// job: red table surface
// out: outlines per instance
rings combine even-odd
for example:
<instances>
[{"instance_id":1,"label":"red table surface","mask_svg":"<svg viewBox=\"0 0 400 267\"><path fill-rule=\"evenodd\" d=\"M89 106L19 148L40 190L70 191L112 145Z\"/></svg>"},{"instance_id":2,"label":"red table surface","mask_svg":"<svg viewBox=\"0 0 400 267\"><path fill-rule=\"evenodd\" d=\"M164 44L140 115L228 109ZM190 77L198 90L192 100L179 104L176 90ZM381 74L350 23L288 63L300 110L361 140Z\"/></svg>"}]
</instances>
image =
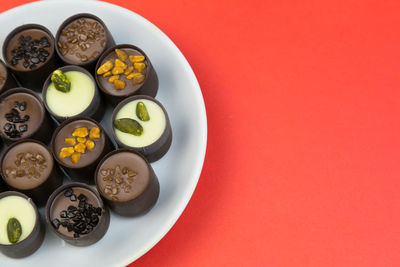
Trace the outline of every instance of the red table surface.
<instances>
[{"instance_id":1,"label":"red table surface","mask_svg":"<svg viewBox=\"0 0 400 267\"><path fill-rule=\"evenodd\" d=\"M400 250L400 178L400 128L400 66L399 1L246 1L208 0L130 1L112 0L111 2L134 11L151 21L169 36L185 55L198 78L205 100L208 118L208 145L204 168L194 195L181 217L169 233L151 251L129 266L400 266ZM16 0L2 3L1 12L30 0Z\"/></svg>"}]
</instances>

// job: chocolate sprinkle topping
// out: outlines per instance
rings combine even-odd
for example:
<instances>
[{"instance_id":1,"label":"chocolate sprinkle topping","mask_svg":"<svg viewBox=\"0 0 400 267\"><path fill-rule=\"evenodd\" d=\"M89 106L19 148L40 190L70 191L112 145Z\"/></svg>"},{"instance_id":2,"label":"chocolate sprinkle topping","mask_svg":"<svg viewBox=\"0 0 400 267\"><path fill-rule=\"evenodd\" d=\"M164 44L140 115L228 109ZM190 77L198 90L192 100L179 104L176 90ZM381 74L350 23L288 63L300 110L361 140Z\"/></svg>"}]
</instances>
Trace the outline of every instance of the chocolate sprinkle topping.
<instances>
[{"instance_id":1,"label":"chocolate sprinkle topping","mask_svg":"<svg viewBox=\"0 0 400 267\"><path fill-rule=\"evenodd\" d=\"M13 49L11 52L12 57L10 62L12 66L16 66L20 60L24 60L23 67L27 69L32 69L36 68L36 65L42 62L45 62L50 53L45 49L50 47L50 43L47 37L43 37L39 40L32 40L31 36L26 36L21 35L18 40L19 46Z\"/></svg>"},{"instance_id":2,"label":"chocolate sprinkle topping","mask_svg":"<svg viewBox=\"0 0 400 267\"><path fill-rule=\"evenodd\" d=\"M55 228L58 229L60 225L67 228L68 232L74 231L74 238L79 238L81 235L88 234L96 227L99 221L99 217L102 213L102 208L98 207L93 207L93 205L86 202L87 198L84 194L80 194L77 198L72 189L70 188L64 192L64 196L70 198L71 201L75 201L79 200L78 207L70 205L67 209L60 212L60 217L66 219L59 221L59 219L55 219L51 222Z\"/></svg>"},{"instance_id":3,"label":"chocolate sprinkle topping","mask_svg":"<svg viewBox=\"0 0 400 267\"><path fill-rule=\"evenodd\" d=\"M14 108L11 109L10 112L5 114L5 119L10 123L6 123L3 127L3 129L5 133L8 137L13 138L21 137L23 132L29 131L28 130L28 125L26 124L19 125L18 130L16 124L19 123L23 123L28 122L30 118L29 115L25 115L22 119L19 112L21 111L25 111L27 108L27 104L25 101L21 102L15 101L14 104Z\"/></svg>"}]
</instances>

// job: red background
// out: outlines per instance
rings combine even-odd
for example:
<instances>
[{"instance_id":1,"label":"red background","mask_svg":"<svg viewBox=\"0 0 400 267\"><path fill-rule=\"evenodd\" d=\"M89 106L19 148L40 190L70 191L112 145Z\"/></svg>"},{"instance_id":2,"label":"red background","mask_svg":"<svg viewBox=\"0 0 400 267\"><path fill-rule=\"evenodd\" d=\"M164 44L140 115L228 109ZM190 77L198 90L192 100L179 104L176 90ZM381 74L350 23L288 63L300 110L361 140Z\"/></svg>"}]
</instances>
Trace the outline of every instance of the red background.
<instances>
[{"instance_id":1,"label":"red background","mask_svg":"<svg viewBox=\"0 0 400 267\"><path fill-rule=\"evenodd\" d=\"M167 34L184 53L198 78L205 99L209 129L207 153L203 171L197 188L188 206L172 230L150 251L130 266L400 266L400 194L399 136L400 92L400 66L399 1L274 1L204 0L132 1L112 0L111 2L132 10L147 18ZM14 0L2 4L0 11L31 1L27 0Z\"/></svg>"}]
</instances>

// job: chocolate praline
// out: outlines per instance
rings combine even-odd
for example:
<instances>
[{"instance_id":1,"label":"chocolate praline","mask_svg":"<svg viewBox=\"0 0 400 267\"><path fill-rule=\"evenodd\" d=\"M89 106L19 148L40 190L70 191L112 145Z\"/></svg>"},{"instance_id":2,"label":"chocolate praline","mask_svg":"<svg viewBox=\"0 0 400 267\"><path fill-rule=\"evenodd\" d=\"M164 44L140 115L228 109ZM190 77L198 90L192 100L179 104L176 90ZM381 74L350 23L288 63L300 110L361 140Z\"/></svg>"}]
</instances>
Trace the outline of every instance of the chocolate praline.
<instances>
[{"instance_id":1,"label":"chocolate praline","mask_svg":"<svg viewBox=\"0 0 400 267\"><path fill-rule=\"evenodd\" d=\"M66 120L58 126L54 132L51 143L51 149L54 157L59 164L71 178L71 179L79 181L84 181L88 183L94 184L93 176L98 163L104 155L113 150L114 148L109 137L100 124L91 118L79 116ZM88 135L86 138L92 140L95 146L92 150L86 149L85 153L81 154L79 161L73 164L71 156L61 158L60 155L61 149L67 147L73 147L79 143L77 139L71 135L74 131L74 129L85 127L89 130L96 127L100 129L100 138L96 139L90 139ZM65 138L75 138L75 145L71 145L65 142Z\"/></svg>"},{"instance_id":2,"label":"chocolate praline","mask_svg":"<svg viewBox=\"0 0 400 267\"><path fill-rule=\"evenodd\" d=\"M6 184L13 189L22 192L30 197L40 206L45 204L50 194L58 187L62 184L63 178L59 169L54 160L51 152L46 145L38 141L31 139L26 139L14 143L5 150L0 162L1 170L1 174Z\"/></svg>"},{"instance_id":3,"label":"chocolate praline","mask_svg":"<svg viewBox=\"0 0 400 267\"><path fill-rule=\"evenodd\" d=\"M100 240L108 230L110 219L109 211L103 202L97 191L86 184L73 182L62 186L55 190L49 198L45 209L46 217L46 221L51 231L71 245L78 246L88 246Z\"/></svg>"},{"instance_id":4,"label":"chocolate praline","mask_svg":"<svg viewBox=\"0 0 400 267\"><path fill-rule=\"evenodd\" d=\"M42 101L38 95L28 89L19 87L8 90L0 95L0 135L4 142L7 144L23 139L29 138L39 140L45 143L49 142L51 137L51 133L54 128L54 124L47 113Z\"/></svg>"},{"instance_id":5,"label":"chocolate praline","mask_svg":"<svg viewBox=\"0 0 400 267\"><path fill-rule=\"evenodd\" d=\"M51 78L52 75L50 74L43 85L42 92L43 101L45 106L47 110L52 116L56 121L61 122L69 118L77 116L87 116L92 118L96 120L96 121L100 121L104 115L105 109L101 95L97 87L96 82L92 75L85 69L81 67L72 65L62 67L58 69L68 76L68 72L79 72L84 74L92 81L93 85L94 93L92 98L85 108L83 108L81 112L71 115L61 114L57 114L50 106L48 102L48 93L49 87L52 83ZM81 91L85 88L82 87L74 87L72 80L71 83L71 90ZM75 103L73 101L64 103L64 104L68 109L68 104L72 107ZM55 92L61 95L70 93L65 93L59 92L54 89Z\"/></svg>"},{"instance_id":6,"label":"chocolate praline","mask_svg":"<svg viewBox=\"0 0 400 267\"><path fill-rule=\"evenodd\" d=\"M5 40L3 47L3 57L7 65L15 75L22 86L39 91L41 90L43 83L52 70L57 68L60 64L59 60L55 52L55 47L54 38L51 32L44 26L36 24L24 24L11 31Z\"/></svg>"},{"instance_id":7,"label":"chocolate praline","mask_svg":"<svg viewBox=\"0 0 400 267\"><path fill-rule=\"evenodd\" d=\"M102 20L96 16L88 13L80 13L67 18L60 26L56 35L56 49L57 53L63 62L68 65L71 64L83 67L92 73L101 54L108 48L115 45L114 40L110 32Z\"/></svg>"},{"instance_id":8,"label":"chocolate praline","mask_svg":"<svg viewBox=\"0 0 400 267\"><path fill-rule=\"evenodd\" d=\"M37 208L32 199L25 195L19 192L11 191L7 191L0 194L0 199L10 196L14 196L21 197L27 200L32 206L34 210L35 214L35 221L34 226L30 234L24 239L19 242L12 244L0 244L0 251L5 255L12 258L21 258L26 257L32 254L38 250L42 244L44 239L45 233L45 227L41 221L39 213Z\"/></svg>"},{"instance_id":9,"label":"chocolate praline","mask_svg":"<svg viewBox=\"0 0 400 267\"><path fill-rule=\"evenodd\" d=\"M104 77L95 73L95 77L98 85L103 94L106 96L106 100L113 105L115 105L127 97L134 95L147 95L153 97L155 97L158 91L158 78L155 70L149 58L144 51L134 45L126 44L121 44L110 48L102 54L96 66L96 71L106 62L110 60L113 62L118 58L115 52L115 48L121 50L129 56L144 56L145 60L142 62L147 66L143 72L145 78L143 82L138 84L133 84L133 80L125 78L128 76L121 74L118 78L125 83L125 88L121 90L116 90L113 83L111 83L107 80L111 77ZM133 65L128 58L123 62L129 66Z\"/></svg>"},{"instance_id":10,"label":"chocolate praline","mask_svg":"<svg viewBox=\"0 0 400 267\"><path fill-rule=\"evenodd\" d=\"M14 77L8 69L4 62L0 59L0 93L2 93L9 89L17 87L17 83Z\"/></svg>"},{"instance_id":11,"label":"chocolate praline","mask_svg":"<svg viewBox=\"0 0 400 267\"><path fill-rule=\"evenodd\" d=\"M143 95L129 97L118 104L112 113L111 122L112 136L120 148L130 148L144 155L149 162L153 162L158 160L164 156L168 151L172 142L172 131L167 112L161 103L155 99L151 97ZM160 124L154 120L154 115L150 109L149 111L150 121L141 121L136 114L136 104L142 100L147 101L154 103L154 107L158 107L154 110L163 115L163 128L153 131L152 127L160 127ZM142 135L136 136L131 134L123 133L115 128L114 121L123 118L127 118L134 119L142 125L143 129ZM155 135L149 140L155 139L153 141L145 142L139 142L144 137L150 134ZM122 136L128 139L130 143L121 139ZM137 144L133 142L138 142Z\"/></svg>"},{"instance_id":12,"label":"chocolate praline","mask_svg":"<svg viewBox=\"0 0 400 267\"><path fill-rule=\"evenodd\" d=\"M146 214L155 204L159 196L160 188L158 179L153 169L146 159L142 155L135 151L130 149L123 149L110 152L104 157L97 167L95 175L96 187L104 200L114 212L122 216L127 216L131 217Z\"/></svg>"}]
</instances>

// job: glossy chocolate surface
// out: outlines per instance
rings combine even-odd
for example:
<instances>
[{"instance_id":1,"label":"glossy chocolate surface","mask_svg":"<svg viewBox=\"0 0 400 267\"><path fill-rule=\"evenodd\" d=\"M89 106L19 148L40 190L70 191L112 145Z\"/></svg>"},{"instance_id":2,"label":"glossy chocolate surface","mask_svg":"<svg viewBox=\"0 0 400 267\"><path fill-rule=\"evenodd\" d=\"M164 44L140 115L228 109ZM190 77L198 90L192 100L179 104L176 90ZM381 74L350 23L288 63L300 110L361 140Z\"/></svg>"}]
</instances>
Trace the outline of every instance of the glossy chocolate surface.
<instances>
[{"instance_id":1,"label":"glossy chocolate surface","mask_svg":"<svg viewBox=\"0 0 400 267\"><path fill-rule=\"evenodd\" d=\"M91 150L86 149L85 153L81 154L80 160L75 164L71 162L71 157L60 158L59 153L63 147L72 147L65 142L65 138L73 138L72 134L76 128L86 127L89 130L98 126L97 124L91 121L87 120L74 120L64 126L58 131L53 143L52 146L54 153L60 163L64 166L71 168L81 168L89 165L96 161L101 155L104 149L105 141L105 136L104 131L100 131L100 139L90 139L95 142L95 147Z\"/></svg>"},{"instance_id":2,"label":"glossy chocolate surface","mask_svg":"<svg viewBox=\"0 0 400 267\"><path fill-rule=\"evenodd\" d=\"M150 170L147 162L140 156L134 153L128 152L120 152L122 153L117 153L109 157L100 165L98 173L96 175L96 183L102 195L109 200L121 201L121 202L130 200L135 198L142 194L148 186L150 178ZM101 174L103 170L114 169L118 166L119 171L116 171L114 177L119 177L131 190L125 190L116 186L118 185L116 181L112 181L111 186L119 188L118 193L114 195L105 193L106 186L109 184L108 180L102 179L110 176ZM122 173L123 168L127 168L135 173L130 182L128 180L129 176L128 173Z\"/></svg>"},{"instance_id":3,"label":"glossy chocolate surface","mask_svg":"<svg viewBox=\"0 0 400 267\"><path fill-rule=\"evenodd\" d=\"M78 207L79 200L72 201L71 198L64 196L64 191L57 195L54 199L50 207L50 218L52 222L55 218L60 220L64 219L60 217L60 213L65 210L67 210L69 206L73 206ZM103 208L101 203L98 197L91 191L85 188L81 187L72 187L73 193L77 197L82 194L87 198L86 203L91 205L96 208L98 207ZM74 232L69 230L65 227L60 226L57 230L62 235L69 237L74 237Z\"/></svg>"},{"instance_id":4,"label":"glossy chocolate surface","mask_svg":"<svg viewBox=\"0 0 400 267\"><path fill-rule=\"evenodd\" d=\"M97 167L95 176L96 186L104 200L114 212L122 216L132 217L142 215L148 212L156 203L159 197L160 187L158 179L152 167L142 155L131 149L122 149L120 150L112 151L104 157ZM101 173L104 168L112 168L117 165L123 168L126 164L132 170L136 172L136 174L133 178L132 183L127 183L132 189L128 192L123 192L122 194L112 195L106 193L107 180L102 179L105 178ZM116 181L112 181L112 186L115 186ZM121 178L126 178L126 174L125 176L121 176ZM127 179L122 179L126 182Z\"/></svg>"},{"instance_id":5,"label":"glossy chocolate surface","mask_svg":"<svg viewBox=\"0 0 400 267\"><path fill-rule=\"evenodd\" d=\"M16 140L28 137L35 133L41 125L45 115L45 111L42 104L36 97L31 94L23 92L17 92L0 99L0 131L1 135L7 138ZM6 134L4 128L6 124L15 124L17 129L23 125L27 125L28 127L27 131L23 132L22 133L21 137L12 138ZM10 122L5 118L7 113L10 113L12 109L16 109L19 113L21 118L27 115L29 116L29 120L25 122L20 123L16 123ZM26 110L22 111L19 108L15 107L15 102L26 102Z\"/></svg>"},{"instance_id":6,"label":"glossy chocolate surface","mask_svg":"<svg viewBox=\"0 0 400 267\"><path fill-rule=\"evenodd\" d=\"M97 78L102 88L112 95L121 96L131 95L138 91L143 85L145 81L142 83L137 84L133 84L132 80L128 80L125 75L120 74L119 79L125 82L126 86L123 90L116 90L113 83L108 82L109 77L105 77L95 74L98 76ZM129 56L133 55L144 56L142 53L135 49L131 48L122 48L120 49ZM116 51L112 51L101 61L100 65L102 65L109 60L114 63L116 58L118 58L115 52ZM147 76L150 69L146 67L145 71L141 72L146 76ZM128 58L125 62L128 66L133 65ZM143 62L147 67L149 64L147 58Z\"/></svg>"},{"instance_id":7,"label":"glossy chocolate surface","mask_svg":"<svg viewBox=\"0 0 400 267\"><path fill-rule=\"evenodd\" d=\"M67 25L65 27L61 32L58 42L59 49L65 61L72 63L70 64L83 63L92 60L98 56L105 47L106 39L106 34L104 28L98 21L91 18L83 17L73 21Z\"/></svg>"},{"instance_id":8,"label":"glossy chocolate surface","mask_svg":"<svg viewBox=\"0 0 400 267\"><path fill-rule=\"evenodd\" d=\"M56 50L58 55L65 64L73 64L81 66L92 72L101 54L107 49L115 45L114 39L104 23L99 17L89 13L79 13L68 18L61 24L57 31L56 38ZM75 26L82 25L86 28L78 31L79 27L71 29L71 33L68 33L67 28L73 24L75 24ZM65 50L65 45L68 38L70 38L70 43L67 50L72 49L68 55ZM79 19L84 19L86 22L79 24ZM92 24L85 25L88 21ZM92 36L88 35L94 35L94 43ZM86 51L83 47L84 44L86 47ZM82 55L84 56L84 60L82 60ZM96 32L100 33L97 36ZM75 46L76 43L78 47ZM98 50L97 48L102 48ZM97 50L99 54L96 53Z\"/></svg>"},{"instance_id":9,"label":"glossy chocolate surface","mask_svg":"<svg viewBox=\"0 0 400 267\"><path fill-rule=\"evenodd\" d=\"M105 51L100 57L97 63L96 67L96 71L103 64L107 61L106 58L113 60L115 60L116 56L115 49L123 50L133 54L145 56L145 60L146 68L142 73L147 75L145 75L145 80L141 83L137 85L133 85L131 80L127 80L124 75L120 75L122 80L126 81L126 88L119 91L115 89L113 84L107 82L109 77L104 78L100 75L95 74L95 78L98 85L100 89L106 96L106 100L113 105L117 105L121 101L127 97L134 95L145 95L153 97L157 96L159 82L158 81L158 77L154 68L149 58L145 53L145 52L138 47L128 44L121 44L110 48ZM128 57L126 61L127 64L131 64Z\"/></svg>"},{"instance_id":10,"label":"glossy chocolate surface","mask_svg":"<svg viewBox=\"0 0 400 267\"><path fill-rule=\"evenodd\" d=\"M110 215L108 209L104 204L96 190L85 184L81 183L73 182L64 185L56 189L51 195L46 205L46 221L51 230L58 236L70 244L77 246L88 246L100 240L104 236L108 229L110 221ZM77 229L70 228L70 232L67 227L64 228L61 224L57 228L54 220L62 221L63 219L60 213L65 210L68 210L68 207L73 206L78 209L73 213L78 213L91 208L81 206L79 207L80 200L79 198L82 193L86 198L86 204L100 209L97 212L98 222L94 223L94 221L86 221L86 231L88 224L95 225L92 229L86 233L83 233L78 236L73 234ZM82 218L69 216L67 213L68 222L72 224L74 223L73 217L77 221L82 222ZM67 190L71 192L71 188L74 196L66 194ZM92 217L87 215L82 215L87 218ZM76 201L72 201L76 198Z\"/></svg>"},{"instance_id":11,"label":"glossy chocolate surface","mask_svg":"<svg viewBox=\"0 0 400 267\"><path fill-rule=\"evenodd\" d=\"M33 69L38 68L45 64L52 55L54 51L54 43L51 36L46 32L40 29L27 29L19 32L13 36L10 40L7 45L6 52L6 60L11 68L16 70L23 71L27 71L31 70L31 65ZM36 45L37 51L34 52L32 51L29 58L26 62L27 65L24 65L24 55L19 56L18 54L16 58L19 58L18 62L15 66L13 63L13 59L16 55L16 51L18 48L25 47L26 53L30 53L31 47L33 50L33 46L30 47L26 45L21 44L21 37L31 39L26 43L35 41ZM46 51L47 56L46 56L44 61L40 60L39 57L42 51ZM45 46L41 45L42 38L47 38L49 46ZM35 62L37 64L32 64Z\"/></svg>"},{"instance_id":12,"label":"glossy chocolate surface","mask_svg":"<svg viewBox=\"0 0 400 267\"><path fill-rule=\"evenodd\" d=\"M33 90L40 91L45 80L50 73L60 65L60 61L55 51L54 38L51 32L44 26L37 24L24 24L11 31L7 36L4 42L2 52L6 65L10 68L17 79L22 86ZM35 37L48 38L45 40L39 41L40 45L34 42L32 47L32 40L26 40L25 44L18 51L14 51L20 44L19 38L23 35L30 34ZM16 62L16 57L18 58L18 62Z\"/></svg>"},{"instance_id":13,"label":"glossy chocolate surface","mask_svg":"<svg viewBox=\"0 0 400 267\"><path fill-rule=\"evenodd\" d=\"M2 167L4 179L8 185L14 188L24 190L32 189L37 187L48 179L54 164L53 157L46 147L36 142L28 142L30 141L17 144L7 151L2 162ZM27 157L27 153L32 154L32 158L40 154L43 158L43 162L39 165L39 161L36 157L33 162ZM24 172L24 174L20 176L11 174L9 170L14 169ZM23 154L22 158L27 167L24 168L21 162L19 154ZM40 176L29 175L30 168L33 168L34 172ZM39 168L42 165L46 166L41 172Z\"/></svg>"}]
</instances>

